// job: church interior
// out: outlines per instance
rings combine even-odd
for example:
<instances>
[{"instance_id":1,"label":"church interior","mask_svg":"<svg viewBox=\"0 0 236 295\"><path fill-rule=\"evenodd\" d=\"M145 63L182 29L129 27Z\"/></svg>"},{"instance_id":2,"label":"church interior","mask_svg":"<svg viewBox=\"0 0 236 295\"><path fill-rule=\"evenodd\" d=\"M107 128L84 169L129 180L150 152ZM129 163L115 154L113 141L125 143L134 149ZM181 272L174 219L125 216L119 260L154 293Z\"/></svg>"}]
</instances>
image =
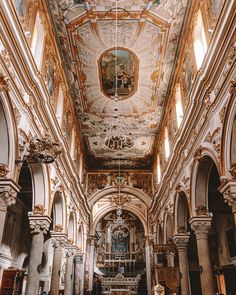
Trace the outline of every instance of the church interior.
<instances>
[{"instance_id":1,"label":"church interior","mask_svg":"<svg viewBox=\"0 0 236 295\"><path fill-rule=\"evenodd\" d=\"M0 295L39 295L43 294L88 295L236 295L236 1L232 0L0 0Z\"/></svg>"}]
</instances>

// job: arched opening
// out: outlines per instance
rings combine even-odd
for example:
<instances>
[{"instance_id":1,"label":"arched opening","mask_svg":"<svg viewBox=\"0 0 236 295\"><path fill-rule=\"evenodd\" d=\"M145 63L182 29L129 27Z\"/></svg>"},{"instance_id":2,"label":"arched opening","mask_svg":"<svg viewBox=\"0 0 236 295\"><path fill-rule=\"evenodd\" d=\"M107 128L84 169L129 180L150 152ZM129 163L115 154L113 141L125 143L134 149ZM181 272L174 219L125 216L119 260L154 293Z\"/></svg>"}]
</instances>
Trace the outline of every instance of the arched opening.
<instances>
[{"instance_id":1,"label":"arched opening","mask_svg":"<svg viewBox=\"0 0 236 295\"><path fill-rule=\"evenodd\" d=\"M191 292L192 295L201 295L201 287L200 276L198 256L197 247L197 243L195 235L193 231L190 226L189 221L190 216L188 204L186 194L182 191L178 194L177 207L176 228L178 233L185 233L190 235L188 245L187 257L188 263Z\"/></svg>"},{"instance_id":2,"label":"arched opening","mask_svg":"<svg viewBox=\"0 0 236 295\"><path fill-rule=\"evenodd\" d=\"M83 236L84 232L83 234L83 229L82 225L80 225L78 231L78 240L77 244L80 250L83 251Z\"/></svg>"},{"instance_id":3,"label":"arched opening","mask_svg":"<svg viewBox=\"0 0 236 295\"><path fill-rule=\"evenodd\" d=\"M137 294L145 294L146 290L146 282L145 276L146 272L145 259L145 233L143 224L135 214L123 209L116 210L113 210L107 213L100 218L96 225L95 234L97 240L95 245L97 245L95 254L94 267L95 275L102 275L101 286L109 285L109 290L117 287L113 283L108 284L108 283L111 277L115 283L115 277L119 276L123 278L125 287L128 290L130 282L133 284L137 283L135 286ZM141 276L140 284L138 284L137 275ZM93 287L98 289L98 284Z\"/></svg>"},{"instance_id":4,"label":"arched opening","mask_svg":"<svg viewBox=\"0 0 236 295\"><path fill-rule=\"evenodd\" d=\"M228 205L224 200L223 196L218 189L220 185L220 180L216 165L213 162L212 164L209 176L208 189L208 204L209 212L213 215L211 230L209 234L209 245L211 256L212 266L214 274L216 278L216 291L220 293L227 294L233 294L236 289L236 283L234 278L236 277L236 268L235 264L236 260L236 233L234 219L231 208Z\"/></svg>"},{"instance_id":5,"label":"arched opening","mask_svg":"<svg viewBox=\"0 0 236 295\"><path fill-rule=\"evenodd\" d=\"M231 137L230 153L230 157L231 167L235 167L236 165L236 115L234 118Z\"/></svg>"},{"instance_id":6,"label":"arched opening","mask_svg":"<svg viewBox=\"0 0 236 295\"><path fill-rule=\"evenodd\" d=\"M0 152L0 165L3 164L7 166L8 166L9 160L9 138L7 122L5 115L5 114L1 101L0 102Z\"/></svg>"},{"instance_id":7,"label":"arched opening","mask_svg":"<svg viewBox=\"0 0 236 295\"><path fill-rule=\"evenodd\" d=\"M166 242L171 241L173 237L173 226L172 217L169 215L167 215L166 222Z\"/></svg>"},{"instance_id":8,"label":"arched opening","mask_svg":"<svg viewBox=\"0 0 236 295\"><path fill-rule=\"evenodd\" d=\"M203 206L207 208L212 217L211 228L208 235L208 241L210 257L214 280L214 286L215 292L226 294L234 293L236 286L235 280L233 279L236 275L236 268L234 264L236 260L236 236L234 220L232 212L228 204L224 202L224 198L218 189L220 186L220 178L216 163L208 156L206 156L201 159L198 167L196 183L195 197L196 197L195 201L196 207Z\"/></svg>"},{"instance_id":9,"label":"arched opening","mask_svg":"<svg viewBox=\"0 0 236 295\"><path fill-rule=\"evenodd\" d=\"M31 175L31 171L26 163L24 163L21 168L19 176L19 185L21 188L17 195L15 205L8 207L6 217L2 241L1 251L2 253L0 261L0 265L4 270L3 272L2 287L8 279L7 272L7 267L12 267L12 269L21 269L27 276L30 253L32 237L29 226L28 216L28 212L32 211L33 193L33 183ZM25 280L22 275L19 279L20 292L24 293L26 285L26 278ZM26 259L23 261L24 257Z\"/></svg>"},{"instance_id":10,"label":"arched opening","mask_svg":"<svg viewBox=\"0 0 236 295\"><path fill-rule=\"evenodd\" d=\"M54 195L53 203L52 207L51 216L52 221L51 224L51 229L55 231L62 232L64 228L64 216L63 207L64 209L63 203L63 199L62 195L58 190Z\"/></svg>"},{"instance_id":11,"label":"arched opening","mask_svg":"<svg viewBox=\"0 0 236 295\"><path fill-rule=\"evenodd\" d=\"M75 218L73 213L70 213L68 225L68 239L70 242L70 243L74 244L75 240Z\"/></svg>"}]
</instances>

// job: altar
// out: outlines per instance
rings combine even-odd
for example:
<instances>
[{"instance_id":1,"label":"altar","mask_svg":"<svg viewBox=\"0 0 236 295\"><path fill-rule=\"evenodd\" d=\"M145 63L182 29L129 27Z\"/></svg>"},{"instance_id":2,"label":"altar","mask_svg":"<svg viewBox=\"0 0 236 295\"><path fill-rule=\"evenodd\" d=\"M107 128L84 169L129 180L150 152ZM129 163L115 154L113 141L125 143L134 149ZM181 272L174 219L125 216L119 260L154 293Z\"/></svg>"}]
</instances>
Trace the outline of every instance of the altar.
<instances>
[{"instance_id":1,"label":"altar","mask_svg":"<svg viewBox=\"0 0 236 295\"><path fill-rule=\"evenodd\" d=\"M133 295L137 294L137 292L138 284L141 278L139 274L135 277L126 277L123 275L119 273L114 277L101 277L102 294L117 295Z\"/></svg>"}]
</instances>

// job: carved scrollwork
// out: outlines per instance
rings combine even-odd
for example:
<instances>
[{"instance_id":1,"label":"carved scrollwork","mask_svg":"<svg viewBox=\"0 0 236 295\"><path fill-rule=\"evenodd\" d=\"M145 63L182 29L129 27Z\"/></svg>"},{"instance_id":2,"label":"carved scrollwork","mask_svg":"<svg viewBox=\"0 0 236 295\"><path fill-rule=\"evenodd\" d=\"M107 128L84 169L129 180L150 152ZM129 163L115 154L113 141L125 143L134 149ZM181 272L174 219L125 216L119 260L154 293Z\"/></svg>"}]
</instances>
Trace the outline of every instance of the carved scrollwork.
<instances>
[{"instance_id":1,"label":"carved scrollwork","mask_svg":"<svg viewBox=\"0 0 236 295\"><path fill-rule=\"evenodd\" d=\"M44 218L31 219L31 217L29 217L29 225L31 233L32 234L37 234L41 232L43 232L45 235L49 229L50 223L50 218L49 218L45 216Z\"/></svg>"},{"instance_id":2,"label":"carved scrollwork","mask_svg":"<svg viewBox=\"0 0 236 295\"><path fill-rule=\"evenodd\" d=\"M0 192L0 210L2 211L6 211L8 206L14 205L16 201L16 198L17 192L11 188L7 188Z\"/></svg>"},{"instance_id":3,"label":"carved scrollwork","mask_svg":"<svg viewBox=\"0 0 236 295\"><path fill-rule=\"evenodd\" d=\"M9 171L8 166L2 163L0 163L0 177L5 178L7 175Z\"/></svg>"},{"instance_id":4,"label":"carved scrollwork","mask_svg":"<svg viewBox=\"0 0 236 295\"><path fill-rule=\"evenodd\" d=\"M6 81L2 73L0 73L0 91L8 91L8 86Z\"/></svg>"},{"instance_id":5,"label":"carved scrollwork","mask_svg":"<svg viewBox=\"0 0 236 295\"><path fill-rule=\"evenodd\" d=\"M92 195L93 194L98 190L104 189L108 182L108 176L104 174L91 174L89 175L88 176L88 195Z\"/></svg>"},{"instance_id":6,"label":"carved scrollwork","mask_svg":"<svg viewBox=\"0 0 236 295\"><path fill-rule=\"evenodd\" d=\"M151 197L152 195L152 176L147 174L135 174L132 176L133 186L135 188L142 189L145 193Z\"/></svg>"}]
</instances>

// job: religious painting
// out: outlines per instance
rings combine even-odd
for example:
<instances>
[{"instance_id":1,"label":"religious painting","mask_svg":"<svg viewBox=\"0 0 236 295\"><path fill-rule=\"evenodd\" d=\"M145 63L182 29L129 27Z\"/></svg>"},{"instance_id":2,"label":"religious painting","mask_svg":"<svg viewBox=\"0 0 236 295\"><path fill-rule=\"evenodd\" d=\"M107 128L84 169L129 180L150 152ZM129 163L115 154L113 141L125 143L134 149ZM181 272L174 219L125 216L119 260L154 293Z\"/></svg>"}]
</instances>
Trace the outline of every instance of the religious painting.
<instances>
[{"instance_id":1,"label":"religious painting","mask_svg":"<svg viewBox=\"0 0 236 295\"><path fill-rule=\"evenodd\" d=\"M138 71L138 60L134 53L126 49L125 49L119 47L108 50L104 53L102 55L99 61L100 77L101 90L108 97L116 100L120 100L132 96L135 92L137 87Z\"/></svg>"},{"instance_id":2,"label":"religious painting","mask_svg":"<svg viewBox=\"0 0 236 295\"><path fill-rule=\"evenodd\" d=\"M112 234L112 252L128 252L129 250L129 231L127 227L119 226L118 226L114 228Z\"/></svg>"}]
</instances>

